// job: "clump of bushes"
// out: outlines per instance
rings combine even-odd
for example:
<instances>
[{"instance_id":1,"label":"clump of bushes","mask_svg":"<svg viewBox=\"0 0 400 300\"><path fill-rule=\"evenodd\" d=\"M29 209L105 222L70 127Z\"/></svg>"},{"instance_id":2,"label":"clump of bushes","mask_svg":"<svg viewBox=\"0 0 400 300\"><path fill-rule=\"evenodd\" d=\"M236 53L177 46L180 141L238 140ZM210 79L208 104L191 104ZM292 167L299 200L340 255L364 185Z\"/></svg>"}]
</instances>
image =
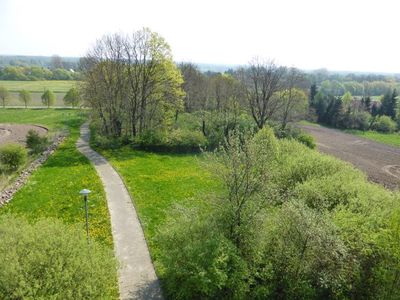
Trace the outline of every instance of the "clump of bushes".
<instances>
[{"instance_id":1,"label":"clump of bushes","mask_svg":"<svg viewBox=\"0 0 400 300\"><path fill-rule=\"evenodd\" d=\"M0 162L5 170L8 171L12 171L16 170L26 162L27 158L27 153L26 149L22 146L18 144L7 144L0 147Z\"/></svg>"},{"instance_id":2,"label":"clump of bushes","mask_svg":"<svg viewBox=\"0 0 400 300\"><path fill-rule=\"evenodd\" d=\"M141 149L153 151L168 152L178 152L182 153L187 152L199 152L203 148L207 147L207 141L203 134L199 131L192 131L181 129L174 129L169 132L157 131L147 131L137 137L134 141L135 146Z\"/></svg>"},{"instance_id":3,"label":"clump of bushes","mask_svg":"<svg viewBox=\"0 0 400 300\"><path fill-rule=\"evenodd\" d=\"M384 116L379 116L375 122L373 123L372 128L373 129L377 131L387 133L391 133L395 131L396 129L396 124L390 117L383 115Z\"/></svg>"},{"instance_id":4,"label":"clump of bushes","mask_svg":"<svg viewBox=\"0 0 400 300\"><path fill-rule=\"evenodd\" d=\"M42 220L30 225L26 220L9 216L1 216L0 221L0 299L113 299L117 293L116 288L116 263L111 251L93 240L88 246L83 231L69 227L56 220Z\"/></svg>"},{"instance_id":5,"label":"clump of bushes","mask_svg":"<svg viewBox=\"0 0 400 300\"><path fill-rule=\"evenodd\" d=\"M367 182L365 176L346 163L311 150L292 139L277 140L269 129L263 129L252 138L243 135L231 136L229 143L210 156L211 164L224 188L224 192L217 196L206 197L209 204L204 213L185 211L168 219L158 237L160 251L157 260L161 270L166 292L172 299L189 299L193 298L212 299L394 299L400 298L399 283L400 256L398 250L400 243L400 209L399 194L389 192L382 187Z\"/></svg>"},{"instance_id":6,"label":"clump of bushes","mask_svg":"<svg viewBox=\"0 0 400 300\"><path fill-rule=\"evenodd\" d=\"M37 131L30 129L32 130L29 130L27 135L26 138L26 143L28 148L30 148L33 153L40 153L44 151L47 147L49 143L48 140L47 136L40 136Z\"/></svg>"},{"instance_id":7,"label":"clump of bushes","mask_svg":"<svg viewBox=\"0 0 400 300\"><path fill-rule=\"evenodd\" d=\"M302 130L300 128L288 125L284 128L283 129L280 125L276 125L272 124L273 126L274 131L275 135L279 138L294 139L312 149L316 149L316 143L314 137L309 134L306 133Z\"/></svg>"}]
</instances>

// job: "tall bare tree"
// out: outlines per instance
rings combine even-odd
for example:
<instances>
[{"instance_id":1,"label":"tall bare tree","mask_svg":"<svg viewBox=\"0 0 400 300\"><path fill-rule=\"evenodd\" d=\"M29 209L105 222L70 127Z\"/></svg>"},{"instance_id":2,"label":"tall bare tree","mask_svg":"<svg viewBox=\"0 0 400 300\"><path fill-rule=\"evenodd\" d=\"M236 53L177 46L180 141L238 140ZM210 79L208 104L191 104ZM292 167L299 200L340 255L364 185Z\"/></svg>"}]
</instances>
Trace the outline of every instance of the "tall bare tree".
<instances>
[{"instance_id":1,"label":"tall bare tree","mask_svg":"<svg viewBox=\"0 0 400 300\"><path fill-rule=\"evenodd\" d=\"M286 68L275 64L274 61L263 61L255 57L250 63L249 67L238 71L239 77L245 88L251 113L257 125L260 129L263 128L266 123L279 108L281 103L279 97L273 97L275 93L282 89L283 85L282 78L286 72Z\"/></svg>"},{"instance_id":2,"label":"tall bare tree","mask_svg":"<svg viewBox=\"0 0 400 300\"><path fill-rule=\"evenodd\" d=\"M305 114L307 106L307 97L305 93L301 88L305 84L306 80L304 73L297 69L292 67L293 68L289 68L284 77L283 87L284 89L279 96L281 99L281 105L280 109L279 118L281 125L281 129L285 129L288 122L292 121L304 114Z\"/></svg>"}]
</instances>

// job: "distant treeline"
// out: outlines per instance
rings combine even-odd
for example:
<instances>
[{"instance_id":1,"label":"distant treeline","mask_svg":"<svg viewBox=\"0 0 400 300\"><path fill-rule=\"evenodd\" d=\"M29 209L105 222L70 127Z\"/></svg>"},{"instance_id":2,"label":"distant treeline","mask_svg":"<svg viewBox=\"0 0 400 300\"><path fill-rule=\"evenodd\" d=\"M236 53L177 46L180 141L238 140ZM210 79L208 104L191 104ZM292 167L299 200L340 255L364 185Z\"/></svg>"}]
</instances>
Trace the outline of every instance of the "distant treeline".
<instances>
[{"instance_id":1,"label":"distant treeline","mask_svg":"<svg viewBox=\"0 0 400 300\"><path fill-rule=\"evenodd\" d=\"M79 63L79 58L62 58L59 56L55 55L51 57L19 56L0 56L0 79L3 80L29 81L42 80L80 80Z\"/></svg>"},{"instance_id":2,"label":"distant treeline","mask_svg":"<svg viewBox=\"0 0 400 300\"><path fill-rule=\"evenodd\" d=\"M8 66L4 67L0 67L0 79L3 80L28 81L43 80L80 80L81 76L79 72L72 69L57 68L53 69L37 66L29 66L25 67L17 66Z\"/></svg>"}]
</instances>

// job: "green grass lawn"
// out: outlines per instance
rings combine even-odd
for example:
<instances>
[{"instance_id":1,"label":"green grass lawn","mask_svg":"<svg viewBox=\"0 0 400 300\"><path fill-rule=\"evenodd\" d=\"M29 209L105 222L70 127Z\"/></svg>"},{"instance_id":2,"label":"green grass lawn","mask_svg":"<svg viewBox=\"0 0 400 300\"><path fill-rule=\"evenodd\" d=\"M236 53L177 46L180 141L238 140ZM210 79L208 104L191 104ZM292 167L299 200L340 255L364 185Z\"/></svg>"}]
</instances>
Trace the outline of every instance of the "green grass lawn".
<instances>
[{"instance_id":1,"label":"green grass lawn","mask_svg":"<svg viewBox=\"0 0 400 300\"><path fill-rule=\"evenodd\" d=\"M382 133L374 131L369 131L349 130L345 130L346 133L348 133L362 137L381 143L394 146L400 147L400 134L398 133Z\"/></svg>"},{"instance_id":2,"label":"green grass lawn","mask_svg":"<svg viewBox=\"0 0 400 300\"><path fill-rule=\"evenodd\" d=\"M4 86L6 88L11 92L18 92L23 89L27 90L31 92L43 93L44 89L49 89L55 93L65 93L72 87L76 85L76 81L55 80L39 81L10 81L0 80L0 86Z\"/></svg>"},{"instance_id":3,"label":"green grass lawn","mask_svg":"<svg viewBox=\"0 0 400 300\"><path fill-rule=\"evenodd\" d=\"M168 212L176 203L188 207L203 206L209 195L221 190L221 185L209 172L205 167L200 156L188 154L159 154L133 150L128 147L125 147L117 150L100 151L111 163L123 178L132 197L146 236L154 260L157 260L157 251L162 250L158 248L153 239L157 232L158 228L162 226Z\"/></svg>"},{"instance_id":4,"label":"green grass lawn","mask_svg":"<svg viewBox=\"0 0 400 300\"><path fill-rule=\"evenodd\" d=\"M76 123L77 121L82 122L82 117L84 116L84 112L78 110L66 109L31 109L7 108L5 109L0 109L0 123L9 123L28 124L41 125L47 127L52 132L66 128L74 127L76 129L77 124Z\"/></svg>"},{"instance_id":5,"label":"green grass lawn","mask_svg":"<svg viewBox=\"0 0 400 300\"><path fill-rule=\"evenodd\" d=\"M10 123L39 124L50 128L54 131L63 128L68 128L70 135L54 154L48 159L46 163L33 174L26 185L18 191L11 202L0 210L3 213L10 212L30 218L53 217L64 220L68 223L80 223L84 229L85 220L84 204L78 192L83 188L91 189L90 200L90 213L91 233L93 237L111 246L112 238L108 213L104 191L100 180L94 168L84 156L79 153L75 146L75 142L79 136L79 129L86 116L75 110L55 110L57 109L43 110L6 109L0 111L0 123L5 122Z\"/></svg>"}]
</instances>

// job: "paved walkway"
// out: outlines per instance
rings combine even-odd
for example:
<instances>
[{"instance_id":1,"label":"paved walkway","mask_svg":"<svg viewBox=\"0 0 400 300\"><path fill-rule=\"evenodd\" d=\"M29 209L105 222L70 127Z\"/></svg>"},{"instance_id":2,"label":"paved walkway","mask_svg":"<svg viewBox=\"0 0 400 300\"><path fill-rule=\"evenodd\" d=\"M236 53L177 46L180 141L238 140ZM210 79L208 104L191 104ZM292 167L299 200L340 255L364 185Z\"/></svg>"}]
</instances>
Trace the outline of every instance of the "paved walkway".
<instances>
[{"instance_id":1,"label":"paved walkway","mask_svg":"<svg viewBox=\"0 0 400 300\"><path fill-rule=\"evenodd\" d=\"M77 142L77 148L82 153L93 163L103 183L105 190L110 214L115 253L120 263L119 276L119 283L120 299L162 299L162 295L158 279L157 279L140 223L128 192L122 180L119 175L107 161L105 158L90 148L89 143L90 134L87 122L81 128L81 137Z\"/></svg>"}]
</instances>

